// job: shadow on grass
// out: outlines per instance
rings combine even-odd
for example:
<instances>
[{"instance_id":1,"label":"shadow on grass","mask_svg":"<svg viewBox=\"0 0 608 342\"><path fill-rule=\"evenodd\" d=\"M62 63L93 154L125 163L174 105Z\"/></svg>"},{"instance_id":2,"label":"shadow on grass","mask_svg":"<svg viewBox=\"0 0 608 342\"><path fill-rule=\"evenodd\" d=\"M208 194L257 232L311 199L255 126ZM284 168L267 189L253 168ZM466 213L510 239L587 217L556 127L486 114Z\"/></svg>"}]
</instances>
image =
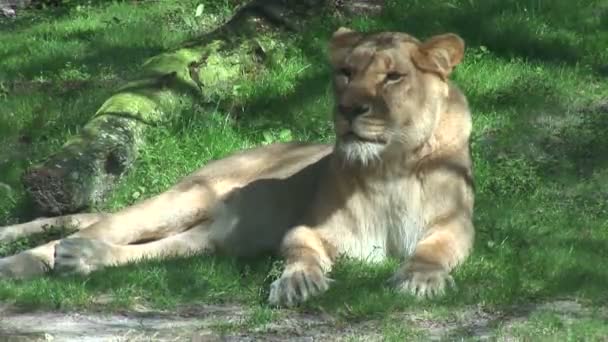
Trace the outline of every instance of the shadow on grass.
<instances>
[{"instance_id":1,"label":"shadow on grass","mask_svg":"<svg viewBox=\"0 0 608 342\"><path fill-rule=\"evenodd\" d=\"M608 62L606 53L598 53L598 46L606 47L606 43L600 42L592 37L596 34L605 34L598 30L601 25L600 21L589 20L590 16L606 15L606 8L602 8L596 1L590 0L576 2L560 1L544 2L488 0L468 1L463 0L445 1L413 1L403 2L394 0L389 4L389 9L375 26L408 32L424 37L452 30L462 35L470 46L484 45L496 54L509 57L516 56L547 62L560 62L574 64L584 59L593 64Z\"/></svg>"},{"instance_id":2,"label":"shadow on grass","mask_svg":"<svg viewBox=\"0 0 608 342\"><path fill-rule=\"evenodd\" d=\"M500 90L478 101L481 107L494 108L502 108L502 112L513 112L509 126L492 132L491 143L481 146L480 151L485 160L496 161L501 155L521 158L537 172L539 177L545 180L560 180L572 184L587 180L597 171L605 169L608 164L608 109L593 103L575 107L563 102L569 99L560 98L559 92L551 91L550 85L541 83L535 85L532 81L530 88L514 84L511 89ZM508 103L518 103L512 106Z\"/></svg>"},{"instance_id":3,"label":"shadow on grass","mask_svg":"<svg viewBox=\"0 0 608 342\"><path fill-rule=\"evenodd\" d=\"M85 68L83 76L88 78L92 75L104 77L105 70L112 70L122 74L135 69L143 63L146 59L164 51L159 47L150 47L132 46L120 44L109 44L102 37L96 38L97 30L88 30L67 34L60 40L66 43L84 40L89 52L82 56L76 57L67 51L60 53L55 53L51 56L39 58L35 56L28 57L28 64L21 67L12 77L22 77L28 80L34 79L43 73L58 73L67 68ZM28 48L24 48L1 55L0 59L16 58L29 55ZM51 78L57 78L53 74Z\"/></svg>"}]
</instances>

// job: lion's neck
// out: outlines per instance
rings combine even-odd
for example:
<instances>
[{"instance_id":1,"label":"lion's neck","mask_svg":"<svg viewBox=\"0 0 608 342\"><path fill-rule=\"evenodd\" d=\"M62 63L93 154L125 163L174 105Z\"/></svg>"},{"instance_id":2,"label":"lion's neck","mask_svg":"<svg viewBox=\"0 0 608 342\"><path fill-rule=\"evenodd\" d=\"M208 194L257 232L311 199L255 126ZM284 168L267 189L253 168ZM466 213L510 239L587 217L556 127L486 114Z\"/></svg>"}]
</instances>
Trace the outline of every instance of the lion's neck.
<instances>
[{"instance_id":1,"label":"lion's neck","mask_svg":"<svg viewBox=\"0 0 608 342\"><path fill-rule=\"evenodd\" d=\"M379 189L390 184L386 181L391 181L405 178L411 175L411 170L416 161L404 154L398 158L393 158L389 161L383 160L365 164L347 160L342 156L338 154L333 154L330 165L332 177L338 182L346 184L350 188Z\"/></svg>"}]
</instances>

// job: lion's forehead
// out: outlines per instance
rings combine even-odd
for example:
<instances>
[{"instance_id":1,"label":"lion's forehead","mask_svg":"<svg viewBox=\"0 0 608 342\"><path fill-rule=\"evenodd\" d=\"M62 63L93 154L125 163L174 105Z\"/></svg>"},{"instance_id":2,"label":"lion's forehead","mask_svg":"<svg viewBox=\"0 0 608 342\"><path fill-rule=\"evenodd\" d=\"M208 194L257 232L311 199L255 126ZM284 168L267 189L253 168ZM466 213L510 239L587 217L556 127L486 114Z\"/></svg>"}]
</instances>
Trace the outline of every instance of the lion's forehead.
<instances>
[{"instance_id":1,"label":"lion's forehead","mask_svg":"<svg viewBox=\"0 0 608 342\"><path fill-rule=\"evenodd\" d=\"M359 44L362 44L372 46L379 50L397 48L401 43L406 43L419 44L419 40L412 36L408 34L399 32L380 32L382 33L371 34L362 39Z\"/></svg>"},{"instance_id":2,"label":"lion's forehead","mask_svg":"<svg viewBox=\"0 0 608 342\"><path fill-rule=\"evenodd\" d=\"M388 38L376 39L371 38L363 41L352 48L349 53L345 54L344 59L344 64L360 72L362 71L367 72L380 73L395 69L402 69L410 66L411 62L409 55L409 49L416 45L413 41L401 39L400 37L393 37L389 44Z\"/></svg>"}]
</instances>

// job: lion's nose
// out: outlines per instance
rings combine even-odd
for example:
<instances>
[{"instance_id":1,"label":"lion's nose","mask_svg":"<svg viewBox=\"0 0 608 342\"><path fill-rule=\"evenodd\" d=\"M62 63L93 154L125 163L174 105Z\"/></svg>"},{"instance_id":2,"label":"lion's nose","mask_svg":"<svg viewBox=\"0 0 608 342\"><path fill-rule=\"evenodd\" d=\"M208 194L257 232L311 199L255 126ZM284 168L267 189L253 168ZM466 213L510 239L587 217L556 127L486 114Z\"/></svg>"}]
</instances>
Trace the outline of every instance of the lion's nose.
<instances>
[{"instance_id":1,"label":"lion's nose","mask_svg":"<svg viewBox=\"0 0 608 342\"><path fill-rule=\"evenodd\" d=\"M347 105L340 104L338 107L339 112L348 120L351 121L355 119L357 117L370 111L371 108L370 105L364 104L351 106Z\"/></svg>"}]
</instances>

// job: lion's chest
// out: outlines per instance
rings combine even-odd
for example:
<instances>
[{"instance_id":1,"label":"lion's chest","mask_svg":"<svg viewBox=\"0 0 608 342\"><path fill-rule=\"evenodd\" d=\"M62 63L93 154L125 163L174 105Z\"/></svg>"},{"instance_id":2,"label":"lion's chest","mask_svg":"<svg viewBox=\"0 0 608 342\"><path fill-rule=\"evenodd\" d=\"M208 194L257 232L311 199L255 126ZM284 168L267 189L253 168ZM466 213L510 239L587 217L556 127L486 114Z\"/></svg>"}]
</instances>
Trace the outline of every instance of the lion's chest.
<instances>
[{"instance_id":1,"label":"lion's chest","mask_svg":"<svg viewBox=\"0 0 608 342\"><path fill-rule=\"evenodd\" d=\"M424 230L422 210L422 193L420 184L414 180L399 180L401 181L388 182L368 196L353 199L349 205L355 219L353 230L354 234L354 240L349 242L345 249L349 255L368 261L381 261L387 257L406 258L412 254Z\"/></svg>"}]
</instances>

